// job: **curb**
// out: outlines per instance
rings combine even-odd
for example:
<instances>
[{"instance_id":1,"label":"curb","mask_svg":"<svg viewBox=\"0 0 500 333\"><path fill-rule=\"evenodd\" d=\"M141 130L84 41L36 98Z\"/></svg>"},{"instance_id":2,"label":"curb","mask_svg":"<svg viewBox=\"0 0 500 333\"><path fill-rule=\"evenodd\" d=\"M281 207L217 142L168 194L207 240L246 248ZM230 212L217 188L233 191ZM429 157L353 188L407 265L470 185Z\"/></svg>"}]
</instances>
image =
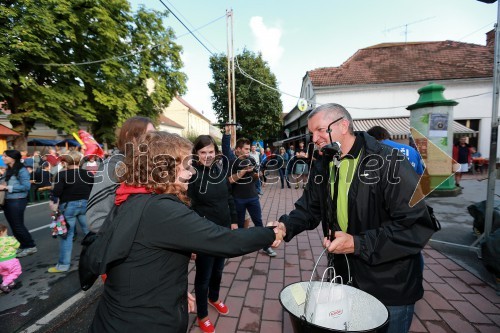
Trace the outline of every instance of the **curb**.
<instances>
[{"instance_id":1,"label":"curb","mask_svg":"<svg viewBox=\"0 0 500 333\"><path fill-rule=\"evenodd\" d=\"M55 330L62 325L70 320L77 315L81 311L75 311L78 309L90 306L101 296L103 288L103 282L99 277L98 279L92 288L87 291L80 291L76 294L61 304L43 317L39 319L33 324L25 329L21 329L19 332L23 333L46 332ZM60 314L65 314L64 318L62 321ZM66 314L75 314L69 316Z\"/></svg>"}]
</instances>

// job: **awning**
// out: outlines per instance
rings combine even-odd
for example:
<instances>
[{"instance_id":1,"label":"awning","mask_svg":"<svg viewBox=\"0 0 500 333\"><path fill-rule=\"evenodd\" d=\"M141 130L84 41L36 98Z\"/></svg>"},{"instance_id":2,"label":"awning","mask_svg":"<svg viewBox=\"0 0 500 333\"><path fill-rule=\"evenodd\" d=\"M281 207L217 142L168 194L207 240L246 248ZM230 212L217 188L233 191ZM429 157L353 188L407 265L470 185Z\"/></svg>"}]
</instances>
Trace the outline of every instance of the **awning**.
<instances>
[{"instance_id":1,"label":"awning","mask_svg":"<svg viewBox=\"0 0 500 333\"><path fill-rule=\"evenodd\" d=\"M73 139L65 139L56 143L57 146L65 146L67 142L68 146L75 147L79 147L81 146L79 142Z\"/></svg>"},{"instance_id":2,"label":"awning","mask_svg":"<svg viewBox=\"0 0 500 333\"><path fill-rule=\"evenodd\" d=\"M28 139L27 144L29 146L54 146L60 141L58 140L40 139L34 138L30 138L32 139Z\"/></svg>"},{"instance_id":3,"label":"awning","mask_svg":"<svg viewBox=\"0 0 500 333\"><path fill-rule=\"evenodd\" d=\"M393 118L364 119L354 119L353 121L354 131L367 131L374 126L380 126L385 128L391 135L391 139L408 139L410 125L410 121L409 117L397 117ZM462 135L467 136L475 136L477 132L453 120L453 133Z\"/></svg>"}]
</instances>

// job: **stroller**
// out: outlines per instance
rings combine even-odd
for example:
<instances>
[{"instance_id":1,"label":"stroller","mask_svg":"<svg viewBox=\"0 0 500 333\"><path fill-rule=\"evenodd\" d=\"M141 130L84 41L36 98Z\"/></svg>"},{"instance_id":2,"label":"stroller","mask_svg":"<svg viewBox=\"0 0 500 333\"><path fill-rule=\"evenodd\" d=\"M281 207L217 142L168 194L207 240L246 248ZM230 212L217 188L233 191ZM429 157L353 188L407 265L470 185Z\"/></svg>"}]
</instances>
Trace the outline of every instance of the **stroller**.
<instances>
[{"instance_id":1,"label":"stroller","mask_svg":"<svg viewBox=\"0 0 500 333\"><path fill-rule=\"evenodd\" d=\"M485 218L486 204L486 199L485 201L477 202L473 204L468 206L467 209L470 214L474 219L473 226L473 230L476 235L481 235L484 231ZM492 232L493 232L500 227L500 200L495 200L493 207L493 217Z\"/></svg>"},{"instance_id":2,"label":"stroller","mask_svg":"<svg viewBox=\"0 0 500 333\"><path fill-rule=\"evenodd\" d=\"M497 294L500 295L500 201L496 200L495 199L493 213L493 220L491 234L481 242L481 250L483 263L488 270L495 275L497 286ZM485 219L486 201L481 201L467 207L469 213L473 216L474 220L473 226L474 232L478 235L482 234L484 230Z\"/></svg>"}]
</instances>

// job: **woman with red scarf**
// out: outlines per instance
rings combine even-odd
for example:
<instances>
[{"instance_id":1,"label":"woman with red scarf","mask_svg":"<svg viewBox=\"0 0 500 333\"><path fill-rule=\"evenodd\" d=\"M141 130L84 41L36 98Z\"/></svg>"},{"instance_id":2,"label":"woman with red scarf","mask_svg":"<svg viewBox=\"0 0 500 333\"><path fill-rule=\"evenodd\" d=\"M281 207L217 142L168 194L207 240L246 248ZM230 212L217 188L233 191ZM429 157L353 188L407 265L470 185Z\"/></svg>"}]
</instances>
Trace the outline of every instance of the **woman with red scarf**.
<instances>
[{"instance_id":1,"label":"woman with red scarf","mask_svg":"<svg viewBox=\"0 0 500 333\"><path fill-rule=\"evenodd\" d=\"M126 155L122 166L120 179L122 183L116 193L115 204L119 206L112 211L110 218L119 220L112 236L120 235L120 226L128 230L134 225L135 233L129 247L122 248L122 243L115 246L129 254L127 258L108 266L106 283L89 332L186 332L188 323L188 264L192 253L205 253L212 256L231 257L243 255L271 245L276 240L281 240L283 235L280 231L267 228L238 229L234 230L216 225L190 209L187 194L188 181L194 172L190 157L192 145L189 141L177 135L164 132L149 132L140 137L133 145L134 152ZM108 246L108 251L116 251Z\"/></svg>"}]
</instances>

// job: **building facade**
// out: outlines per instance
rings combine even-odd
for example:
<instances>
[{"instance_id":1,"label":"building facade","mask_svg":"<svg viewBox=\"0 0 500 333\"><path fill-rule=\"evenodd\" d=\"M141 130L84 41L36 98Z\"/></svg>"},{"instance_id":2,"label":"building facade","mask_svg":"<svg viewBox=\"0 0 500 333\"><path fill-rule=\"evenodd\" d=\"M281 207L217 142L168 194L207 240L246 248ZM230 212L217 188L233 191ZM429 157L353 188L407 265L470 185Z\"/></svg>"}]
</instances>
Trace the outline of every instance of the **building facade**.
<instances>
[{"instance_id":1,"label":"building facade","mask_svg":"<svg viewBox=\"0 0 500 333\"><path fill-rule=\"evenodd\" d=\"M340 66L315 69L307 72L303 79L300 96L308 101L310 107L303 113L296 107L284 117L285 130L289 131L289 137L293 138L305 134L307 130L307 112L318 105L334 102L346 107L355 121L365 120L408 118L410 114L406 107L416 102L419 96L417 90L431 82L445 86L444 96L459 103L454 109L454 120L470 130L457 126L453 126L462 129L455 132L455 136L465 135L469 136L469 142L485 156L489 155L492 103L494 42L494 30L488 32L486 45L481 45L451 41L399 43L387 43L375 45L359 50Z\"/></svg>"}]
</instances>

